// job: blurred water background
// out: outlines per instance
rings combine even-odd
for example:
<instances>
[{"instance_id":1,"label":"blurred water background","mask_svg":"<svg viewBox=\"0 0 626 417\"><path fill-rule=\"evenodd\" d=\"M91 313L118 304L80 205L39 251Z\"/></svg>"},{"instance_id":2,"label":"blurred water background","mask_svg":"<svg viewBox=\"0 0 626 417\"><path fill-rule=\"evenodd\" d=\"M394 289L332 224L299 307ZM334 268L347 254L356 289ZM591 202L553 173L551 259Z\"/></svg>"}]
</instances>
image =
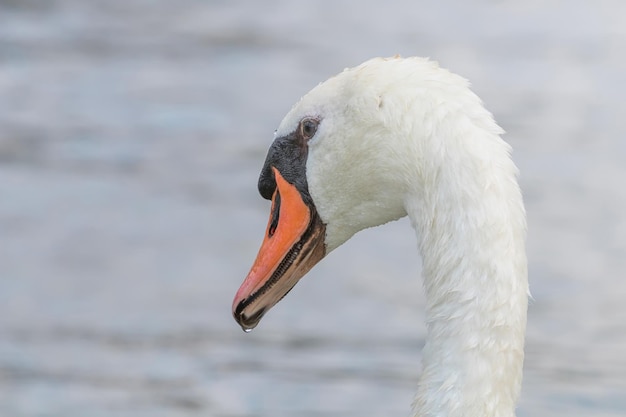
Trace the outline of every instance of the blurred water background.
<instances>
[{"instance_id":1,"label":"blurred water background","mask_svg":"<svg viewBox=\"0 0 626 417\"><path fill-rule=\"evenodd\" d=\"M0 5L0 417L177 416L254 417L407 416L420 370L420 350L424 342L424 306L416 244L407 220L361 233L318 265L250 334L243 334L231 317L230 302L257 253L270 207L257 193L256 180L274 129L294 102L314 85L337 72L374 56L411 55L429 56L468 79L507 132L506 138L513 146L528 209L530 276L534 300L530 306L524 384L518 416L626 416L626 107L626 3L620 0L423 2L405 1L245 1L1 0Z\"/></svg>"}]
</instances>

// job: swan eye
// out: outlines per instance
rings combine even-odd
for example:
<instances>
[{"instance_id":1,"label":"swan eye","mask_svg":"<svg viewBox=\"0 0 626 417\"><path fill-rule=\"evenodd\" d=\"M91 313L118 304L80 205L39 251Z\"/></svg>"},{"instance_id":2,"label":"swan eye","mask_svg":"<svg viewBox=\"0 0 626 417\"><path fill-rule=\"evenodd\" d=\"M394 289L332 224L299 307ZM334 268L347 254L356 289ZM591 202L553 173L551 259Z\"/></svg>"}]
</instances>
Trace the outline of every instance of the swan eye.
<instances>
[{"instance_id":1,"label":"swan eye","mask_svg":"<svg viewBox=\"0 0 626 417\"><path fill-rule=\"evenodd\" d=\"M315 119L303 119L300 124L300 132L304 139L308 140L312 138L315 134L317 130L318 124L319 126L319 121Z\"/></svg>"}]
</instances>

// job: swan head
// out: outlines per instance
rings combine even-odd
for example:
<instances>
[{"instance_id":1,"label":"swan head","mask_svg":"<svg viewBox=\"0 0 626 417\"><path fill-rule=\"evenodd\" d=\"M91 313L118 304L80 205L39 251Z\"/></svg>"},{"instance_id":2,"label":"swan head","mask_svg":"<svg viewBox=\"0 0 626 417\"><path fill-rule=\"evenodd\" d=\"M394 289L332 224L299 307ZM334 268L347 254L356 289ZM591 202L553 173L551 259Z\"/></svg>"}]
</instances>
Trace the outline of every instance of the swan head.
<instances>
[{"instance_id":1,"label":"swan head","mask_svg":"<svg viewBox=\"0 0 626 417\"><path fill-rule=\"evenodd\" d=\"M264 240L254 263L233 301L233 316L245 331L254 328L266 312L291 290L301 277L327 254L339 246L360 230L398 219L406 215L406 196L409 189L413 195L423 192L422 180L433 175L424 172L439 159L440 148L427 143L435 135L438 122L445 119L466 101L480 101L469 91L465 80L442 69L434 62L420 58L376 58L351 69L347 69L314 88L299 101L284 118L276 132L260 176L258 185L261 196L273 202Z\"/></svg>"}]
</instances>

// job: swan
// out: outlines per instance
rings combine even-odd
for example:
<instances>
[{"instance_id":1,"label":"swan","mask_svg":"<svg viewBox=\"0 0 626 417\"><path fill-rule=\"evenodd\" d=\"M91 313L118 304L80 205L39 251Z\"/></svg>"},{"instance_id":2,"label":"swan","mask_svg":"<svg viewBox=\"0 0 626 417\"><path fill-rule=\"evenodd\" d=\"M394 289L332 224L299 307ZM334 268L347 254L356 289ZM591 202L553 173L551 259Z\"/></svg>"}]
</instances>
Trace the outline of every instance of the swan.
<instances>
[{"instance_id":1,"label":"swan","mask_svg":"<svg viewBox=\"0 0 626 417\"><path fill-rule=\"evenodd\" d=\"M261 196L271 201L270 219L257 258L233 300L233 316L246 332L255 327L261 319L316 263L359 231L407 216L416 233L423 266L422 274L425 294L427 335L422 357L422 370L413 407L416 416L513 417L521 386L528 294L525 210L509 145L499 137L503 132L464 79L425 58L375 58L339 74L316 86L296 103L279 125L257 183Z\"/></svg>"}]
</instances>

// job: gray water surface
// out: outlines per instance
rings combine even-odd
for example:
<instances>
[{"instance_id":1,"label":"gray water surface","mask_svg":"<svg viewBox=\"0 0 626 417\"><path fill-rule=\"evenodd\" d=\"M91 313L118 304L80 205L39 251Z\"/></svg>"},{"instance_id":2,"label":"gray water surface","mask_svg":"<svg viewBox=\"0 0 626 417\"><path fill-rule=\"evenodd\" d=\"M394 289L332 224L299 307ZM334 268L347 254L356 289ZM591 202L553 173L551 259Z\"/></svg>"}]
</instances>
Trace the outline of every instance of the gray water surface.
<instances>
[{"instance_id":1,"label":"gray water surface","mask_svg":"<svg viewBox=\"0 0 626 417\"><path fill-rule=\"evenodd\" d=\"M322 262L249 334L243 334L231 317L230 303L258 250L270 207L257 193L256 180L274 129L294 102L316 84L344 68L374 56L409 55L429 56L472 81L473 87L506 130L518 164L528 212L530 276L534 300L530 305L524 383L518 416L626 416L626 152L626 5L623 1L433 2L263 1L24 1L0 1L0 417L180 416L254 417L407 416L415 389L424 339L424 304L415 239L406 220L361 233Z\"/></svg>"}]
</instances>

